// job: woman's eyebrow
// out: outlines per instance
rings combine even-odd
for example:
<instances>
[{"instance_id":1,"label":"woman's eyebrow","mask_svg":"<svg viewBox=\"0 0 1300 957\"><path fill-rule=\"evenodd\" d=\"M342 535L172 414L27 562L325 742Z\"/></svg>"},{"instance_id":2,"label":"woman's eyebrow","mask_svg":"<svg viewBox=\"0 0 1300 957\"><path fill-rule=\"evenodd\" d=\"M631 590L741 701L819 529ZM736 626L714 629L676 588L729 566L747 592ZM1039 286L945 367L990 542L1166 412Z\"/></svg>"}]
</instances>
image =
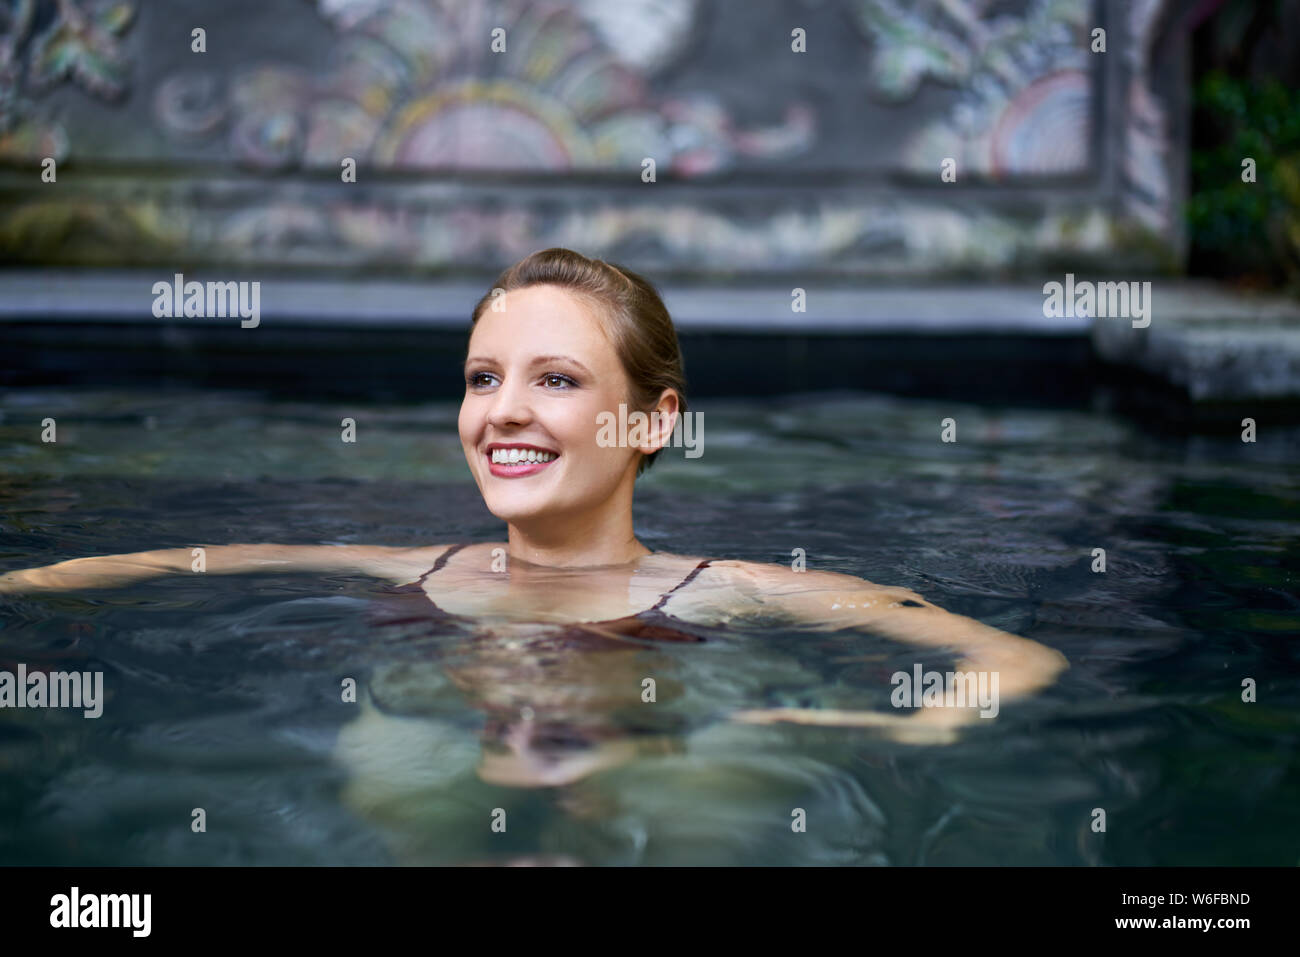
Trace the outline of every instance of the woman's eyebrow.
<instances>
[{"instance_id":1,"label":"woman's eyebrow","mask_svg":"<svg viewBox=\"0 0 1300 957\"><path fill-rule=\"evenodd\" d=\"M579 361L569 356L560 355L536 356L530 364L534 366L558 361L569 363L585 374L591 374L587 368Z\"/></svg>"},{"instance_id":2,"label":"woman's eyebrow","mask_svg":"<svg viewBox=\"0 0 1300 957\"><path fill-rule=\"evenodd\" d=\"M530 365L534 366L557 362L565 362L572 365L585 374L591 375L590 371L579 361L569 356L559 355L537 356L531 360ZM468 368L471 365L477 363L494 364L494 360L487 357L473 356L465 360L464 367Z\"/></svg>"}]
</instances>

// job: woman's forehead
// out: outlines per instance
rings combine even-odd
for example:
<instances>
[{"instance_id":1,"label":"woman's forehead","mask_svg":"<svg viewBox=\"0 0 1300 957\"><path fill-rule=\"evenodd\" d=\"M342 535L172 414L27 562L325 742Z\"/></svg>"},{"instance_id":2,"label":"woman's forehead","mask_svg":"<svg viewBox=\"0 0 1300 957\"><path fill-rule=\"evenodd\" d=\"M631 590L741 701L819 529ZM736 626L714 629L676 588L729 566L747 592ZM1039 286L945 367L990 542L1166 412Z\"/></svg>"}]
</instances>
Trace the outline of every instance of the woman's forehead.
<instances>
[{"instance_id":1,"label":"woman's forehead","mask_svg":"<svg viewBox=\"0 0 1300 957\"><path fill-rule=\"evenodd\" d=\"M485 348L515 355L524 353L545 354L581 351L587 355L577 357L584 361L597 360L613 350L601 320L584 300L554 286L534 286L505 293L498 307L489 306L482 314L471 332L470 353L475 354Z\"/></svg>"}]
</instances>

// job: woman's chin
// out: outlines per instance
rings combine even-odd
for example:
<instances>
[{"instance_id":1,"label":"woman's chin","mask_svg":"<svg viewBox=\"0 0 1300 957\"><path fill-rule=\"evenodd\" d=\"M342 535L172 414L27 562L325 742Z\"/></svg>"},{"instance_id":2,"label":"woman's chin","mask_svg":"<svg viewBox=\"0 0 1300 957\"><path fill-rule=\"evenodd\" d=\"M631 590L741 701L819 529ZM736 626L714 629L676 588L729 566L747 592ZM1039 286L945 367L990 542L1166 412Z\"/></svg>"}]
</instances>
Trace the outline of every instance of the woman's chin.
<instances>
[{"instance_id":1,"label":"woman's chin","mask_svg":"<svg viewBox=\"0 0 1300 957\"><path fill-rule=\"evenodd\" d=\"M489 511L497 518L505 522L518 524L545 516L549 510L545 502L534 500L524 500L510 496L500 496L486 502Z\"/></svg>"}]
</instances>

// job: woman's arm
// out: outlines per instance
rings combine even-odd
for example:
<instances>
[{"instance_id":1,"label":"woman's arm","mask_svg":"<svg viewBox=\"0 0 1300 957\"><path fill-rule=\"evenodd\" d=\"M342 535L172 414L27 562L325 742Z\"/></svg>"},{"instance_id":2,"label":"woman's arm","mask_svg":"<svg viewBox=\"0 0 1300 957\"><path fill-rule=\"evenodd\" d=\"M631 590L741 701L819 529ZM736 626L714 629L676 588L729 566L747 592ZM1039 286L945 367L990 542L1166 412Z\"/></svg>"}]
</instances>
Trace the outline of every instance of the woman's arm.
<instances>
[{"instance_id":1,"label":"woman's arm","mask_svg":"<svg viewBox=\"0 0 1300 957\"><path fill-rule=\"evenodd\" d=\"M772 613L810 629L830 631L858 627L906 643L937 650L950 649L960 656L952 671L984 674L990 689L995 675L997 701L1027 696L1050 685L1070 665L1061 652L941 609L910 590L875 585L853 576L824 572L795 572L783 566L737 563L742 566L752 599L759 603L764 613ZM948 743L956 739L956 728L982 720L979 706L944 706L877 712L790 708L764 709L735 713L733 719L753 723L789 722L839 726L883 727L897 740L919 743Z\"/></svg>"},{"instance_id":2,"label":"woman's arm","mask_svg":"<svg viewBox=\"0 0 1300 957\"><path fill-rule=\"evenodd\" d=\"M448 545L412 548L376 546L293 546L270 544L211 545L72 559L54 564L0 574L0 593L9 593L115 587L167 574L233 574L264 571L335 571L364 573L399 583L413 580L430 567Z\"/></svg>"}]
</instances>

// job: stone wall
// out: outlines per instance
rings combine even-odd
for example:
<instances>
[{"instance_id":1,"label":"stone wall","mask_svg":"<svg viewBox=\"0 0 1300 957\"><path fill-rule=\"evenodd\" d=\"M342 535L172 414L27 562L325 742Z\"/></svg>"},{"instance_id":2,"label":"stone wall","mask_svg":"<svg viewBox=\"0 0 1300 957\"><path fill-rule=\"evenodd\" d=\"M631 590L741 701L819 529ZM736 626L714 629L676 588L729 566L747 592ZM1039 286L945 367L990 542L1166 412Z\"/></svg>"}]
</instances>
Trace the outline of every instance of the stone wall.
<instances>
[{"instance_id":1,"label":"stone wall","mask_svg":"<svg viewBox=\"0 0 1300 957\"><path fill-rule=\"evenodd\" d=\"M1177 271L1185 250L1180 207L1186 187L1187 0L829 0L794 2L676 0L24 0L9 5L0 54L0 256L6 264L307 269L370 274L490 274L533 249L562 244L676 281L757 277L993 276L1072 268ZM55 159L55 182L42 182L44 159ZM954 160L955 183L940 179L944 160ZM1105 29L1106 52L1093 52L1096 28ZM356 163L356 182L343 182L346 159ZM205 52L194 51L193 29L203 28ZM646 160L654 160L655 182L644 182Z\"/></svg>"}]
</instances>

